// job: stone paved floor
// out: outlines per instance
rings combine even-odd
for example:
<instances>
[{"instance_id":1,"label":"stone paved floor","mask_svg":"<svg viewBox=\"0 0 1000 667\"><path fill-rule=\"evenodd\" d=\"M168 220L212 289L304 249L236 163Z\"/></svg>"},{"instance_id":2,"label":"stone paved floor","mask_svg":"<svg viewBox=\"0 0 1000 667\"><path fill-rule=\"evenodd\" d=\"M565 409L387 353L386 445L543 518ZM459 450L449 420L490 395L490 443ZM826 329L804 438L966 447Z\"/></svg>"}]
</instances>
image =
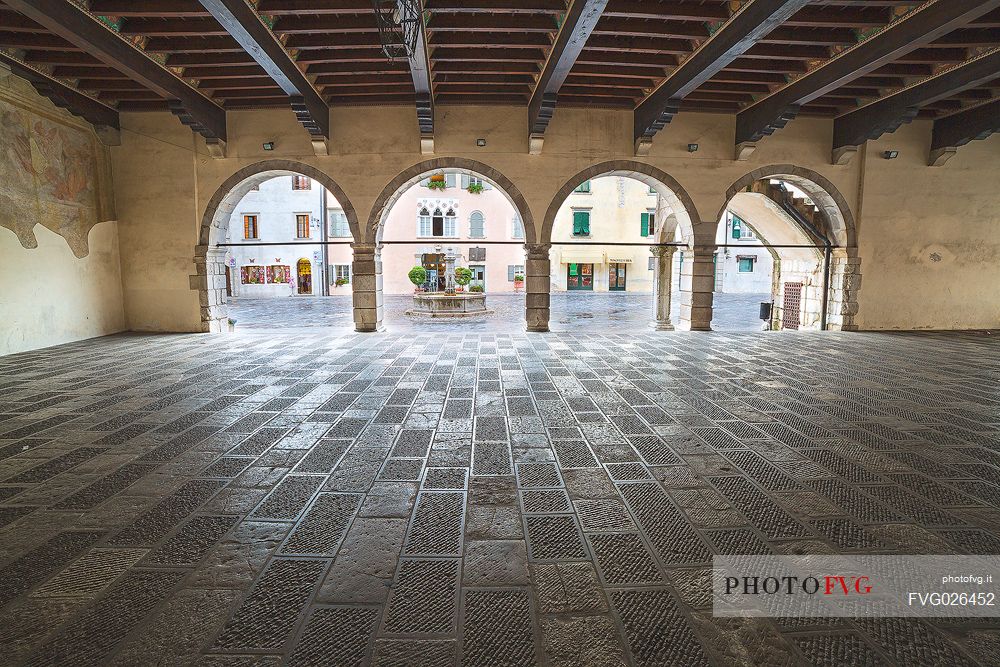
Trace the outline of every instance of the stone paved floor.
<instances>
[{"instance_id":1,"label":"stone paved floor","mask_svg":"<svg viewBox=\"0 0 1000 667\"><path fill-rule=\"evenodd\" d=\"M309 665L956 665L997 664L1000 625L990 621L712 619L707 590L712 553L1000 553L1000 342L980 335L771 334L656 334L644 331L621 335L236 335L114 336L0 359L0 663L35 665Z\"/></svg>"},{"instance_id":2,"label":"stone paved floor","mask_svg":"<svg viewBox=\"0 0 1000 667\"><path fill-rule=\"evenodd\" d=\"M576 293L558 292L551 295L551 330L558 332L624 332L648 329L652 319L652 295L647 293ZM346 294L327 297L293 297L277 299L231 299L230 314L236 320L238 329L296 329L321 327L345 332L353 329L350 296ZM390 332L420 333L424 332L519 333L524 331L524 294L489 294L487 305L496 312L491 316L456 320L429 320L406 317L403 313L413 306L409 295L386 295L385 300L385 323ZM759 301L771 299L768 294L716 294L713 327L721 331L759 331L761 323L758 318ZM679 320L679 295L674 293L672 319L676 325Z\"/></svg>"}]
</instances>

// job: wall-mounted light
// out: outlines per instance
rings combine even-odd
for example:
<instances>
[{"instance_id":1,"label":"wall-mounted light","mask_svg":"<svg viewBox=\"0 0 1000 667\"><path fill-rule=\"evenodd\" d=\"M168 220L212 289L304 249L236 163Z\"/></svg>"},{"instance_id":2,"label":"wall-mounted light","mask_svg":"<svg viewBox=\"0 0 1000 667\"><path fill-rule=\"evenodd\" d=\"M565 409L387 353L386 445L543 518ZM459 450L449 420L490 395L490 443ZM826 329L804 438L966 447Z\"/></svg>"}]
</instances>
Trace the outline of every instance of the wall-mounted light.
<instances>
[{"instance_id":1,"label":"wall-mounted light","mask_svg":"<svg viewBox=\"0 0 1000 667\"><path fill-rule=\"evenodd\" d=\"M484 147L488 144L487 143L485 138L478 138L476 141L476 145L479 147Z\"/></svg>"},{"instance_id":2,"label":"wall-mounted light","mask_svg":"<svg viewBox=\"0 0 1000 667\"><path fill-rule=\"evenodd\" d=\"M262 144L263 150L268 151L273 151L275 146L274 142L265 142Z\"/></svg>"},{"instance_id":3,"label":"wall-mounted light","mask_svg":"<svg viewBox=\"0 0 1000 667\"><path fill-rule=\"evenodd\" d=\"M697 152L699 148L699 144L695 143L689 143L687 146L688 153L692 153Z\"/></svg>"},{"instance_id":4,"label":"wall-mounted light","mask_svg":"<svg viewBox=\"0 0 1000 667\"><path fill-rule=\"evenodd\" d=\"M898 157L899 153L895 150L887 150L883 152L883 157L886 159L894 159Z\"/></svg>"}]
</instances>

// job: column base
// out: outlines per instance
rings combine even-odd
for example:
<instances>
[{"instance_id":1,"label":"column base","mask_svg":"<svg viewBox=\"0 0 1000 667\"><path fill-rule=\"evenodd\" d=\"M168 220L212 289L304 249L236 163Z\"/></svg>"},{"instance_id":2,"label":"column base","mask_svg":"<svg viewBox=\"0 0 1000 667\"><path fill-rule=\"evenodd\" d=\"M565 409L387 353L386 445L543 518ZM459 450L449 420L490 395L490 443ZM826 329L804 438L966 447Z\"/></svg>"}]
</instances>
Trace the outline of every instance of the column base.
<instances>
[{"instance_id":1,"label":"column base","mask_svg":"<svg viewBox=\"0 0 1000 667\"><path fill-rule=\"evenodd\" d=\"M662 322L655 321L650 324L651 328L657 331L675 331L675 327L673 325L670 321Z\"/></svg>"},{"instance_id":2,"label":"column base","mask_svg":"<svg viewBox=\"0 0 1000 667\"><path fill-rule=\"evenodd\" d=\"M550 331L548 324L541 324L537 325L526 325L526 331L529 332L541 333L545 333Z\"/></svg>"},{"instance_id":3,"label":"column base","mask_svg":"<svg viewBox=\"0 0 1000 667\"><path fill-rule=\"evenodd\" d=\"M384 325L380 324L376 325L355 325L355 332L360 333L375 333L384 331L385 329Z\"/></svg>"},{"instance_id":4,"label":"column base","mask_svg":"<svg viewBox=\"0 0 1000 667\"><path fill-rule=\"evenodd\" d=\"M689 330L692 331L700 331L709 332L713 331L710 324L702 325L696 325L692 324Z\"/></svg>"}]
</instances>

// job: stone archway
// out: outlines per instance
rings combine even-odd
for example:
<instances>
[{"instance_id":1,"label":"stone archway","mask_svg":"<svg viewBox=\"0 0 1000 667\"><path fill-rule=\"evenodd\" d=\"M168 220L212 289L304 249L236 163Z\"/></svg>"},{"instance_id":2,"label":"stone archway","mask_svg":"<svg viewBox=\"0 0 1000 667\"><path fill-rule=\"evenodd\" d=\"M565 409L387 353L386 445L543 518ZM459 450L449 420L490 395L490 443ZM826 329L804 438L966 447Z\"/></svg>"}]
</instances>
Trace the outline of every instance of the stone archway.
<instances>
[{"instance_id":1,"label":"stone archway","mask_svg":"<svg viewBox=\"0 0 1000 667\"><path fill-rule=\"evenodd\" d=\"M531 298L531 259L537 233L531 210L522 194L509 178L494 168L479 161L457 157L441 157L420 162L402 171L381 190L373 205L366 225L361 231L363 240L354 244L354 263L352 267L354 290L354 313L356 330L362 332L379 331L383 325L383 284L380 245L385 222L394 205L403 193L426 177L436 172L467 173L484 178L504 194L519 216L524 228L524 241L527 254L526 265L527 280L526 317L529 331L547 331L547 304L544 330L531 325L537 319L538 303Z\"/></svg>"},{"instance_id":2,"label":"stone archway","mask_svg":"<svg viewBox=\"0 0 1000 667\"><path fill-rule=\"evenodd\" d=\"M373 204L365 230L364 242L375 244L380 240L383 225L394 204L404 191L427 176L437 171L467 172L482 176L504 193L520 217L525 229L525 243L534 243L537 237L534 220L529 206L517 187L503 174L485 163L460 157L442 157L420 162L404 170L384 187Z\"/></svg>"},{"instance_id":3,"label":"stone archway","mask_svg":"<svg viewBox=\"0 0 1000 667\"><path fill-rule=\"evenodd\" d=\"M279 176L304 175L320 184L332 193L344 212L353 237L358 239L361 231L356 211L342 188L326 174L306 164L290 160L273 159L251 164L234 173L221 184L209 201L203 215L194 258L196 273L191 279L191 288L199 291L202 330L206 332L217 332L225 330L225 324L228 317L228 309L226 301L225 250L217 245L225 241L231 217L237 205L250 190L266 181Z\"/></svg>"},{"instance_id":4,"label":"stone archway","mask_svg":"<svg viewBox=\"0 0 1000 667\"><path fill-rule=\"evenodd\" d=\"M644 183L655 189L660 196L664 198L672 210L677 224L680 228L685 241L690 244L694 242L694 226L701 222L692 198L678 181L664 171L647 164L630 160L615 160L596 164L581 171L572 177L557 191L546 212L541 228L538 243L551 243L552 231L559 209L575 188L585 181L604 176L621 176L631 178ZM664 230L657 234L666 234Z\"/></svg>"},{"instance_id":5,"label":"stone archway","mask_svg":"<svg viewBox=\"0 0 1000 667\"><path fill-rule=\"evenodd\" d=\"M701 221L692 198L681 184L667 173L651 165L631 160L614 160L595 164L575 174L558 190L548 207L541 226L539 248L544 247L545 299L547 307L551 262L549 255L553 230L558 212L574 190L583 182L601 177L616 176L634 179L649 186L660 196L660 207L657 211L658 224L655 240L657 244L671 243L678 229L691 255L691 261L684 265L686 272L681 277L681 328L696 330L707 329L711 318L711 288L706 296L696 293L704 282L697 273L703 269L705 255L712 262L712 249L706 250L695 245L695 228ZM653 328L661 331L674 330L670 319L673 257L677 246L667 245L652 246L654 259ZM546 306L545 318L546 328L549 314Z\"/></svg>"},{"instance_id":6,"label":"stone archway","mask_svg":"<svg viewBox=\"0 0 1000 667\"><path fill-rule=\"evenodd\" d=\"M735 196L745 193L756 183L763 180L774 179L790 183L807 195L823 214L827 226L823 229L813 230L801 229L795 224L796 231L804 238L817 236L830 244L828 250L815 249L819 257L826 251L830 257L821 261L821 267L812 272L816 296L812 301L804 300L807 318L814 328L825 328L835 330L857 330L854 319L858 309L858 295L860 288L860 260L857 255L855 219L845 197L827 178L812 170L789 164L776 164L755 169L734 182L726 192L725 202L716 217L716 225L721 223ZM780 286L774 290L775 299L782 299ZM798 250L784 251L779 250L778 255L785 259L784 255ZM779 238L776 243L790 243Z\"/></svg>"}]
</instances>

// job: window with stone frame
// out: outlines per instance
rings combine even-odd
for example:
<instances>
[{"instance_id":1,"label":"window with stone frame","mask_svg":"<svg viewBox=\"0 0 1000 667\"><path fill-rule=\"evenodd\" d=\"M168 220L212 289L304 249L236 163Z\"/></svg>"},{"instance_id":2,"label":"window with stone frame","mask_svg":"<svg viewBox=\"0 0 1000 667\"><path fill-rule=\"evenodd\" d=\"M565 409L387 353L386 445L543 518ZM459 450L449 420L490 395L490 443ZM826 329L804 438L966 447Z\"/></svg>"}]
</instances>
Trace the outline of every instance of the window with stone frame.
<instances>
[{"instance_id":1,"label":"window with stone frame","mask_svg":"<svg viewBox=\"0 0 1000 667\"><path fill-rule=\"evenodd\" d=\"M247 240L255 240L259 239L258 220L258 214L243 214L244 232L243 238Z\"/></svg>"},{"instance_id":2,"label":"window with stone frame","mask_svg":"<svg viewBox=\"0 0 1000 667\"><path fill-rule=\"evenodd\" d=\"M296 238L301 239L306 239L310 238L310 214L296 214Z\"/></svg>"},{"instance_id":3,"label":"window with stone frame","mask_svg":"<svg viewBox=\"0 0 1000 667\"><path fill-rule=\"evenodd\" d=\"M311 190L311 178L301 175L293 175L292 179L292 190L298 191L303 190Z\"/></svg>"}]
</instances>

